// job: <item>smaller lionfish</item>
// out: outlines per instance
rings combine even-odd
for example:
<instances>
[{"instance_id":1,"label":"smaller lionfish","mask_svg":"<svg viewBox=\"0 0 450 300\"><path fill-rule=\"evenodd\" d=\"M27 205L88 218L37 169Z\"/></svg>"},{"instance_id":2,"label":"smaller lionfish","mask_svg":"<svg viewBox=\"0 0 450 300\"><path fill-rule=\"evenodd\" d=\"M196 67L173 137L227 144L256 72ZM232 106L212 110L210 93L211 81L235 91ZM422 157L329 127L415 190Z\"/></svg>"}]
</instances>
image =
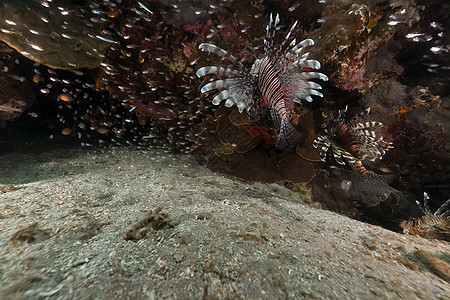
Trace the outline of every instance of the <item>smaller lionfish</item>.
<instances>
[{"instance_id":1,"label":"smaller lionfish","mask_svg":"<svg viewBox=\"0 0 450 300\"><path fill-rule=\"evenodd\" d=\"M346 123L345 120L346 107L343 111L339 110L336 119L331 112L330 116L326 117L324 125L326 134L315 139L312 146L319 148L321 160L326 161L327 155L331 152L335 160L341 165L345 165L345 162L349 163L351 167L362 175L366 175L367 171L362 162L367 160L372 161L383 158L382 157L388 149L392 148L392 144L383 140L383 138L380 134L375 132L376 128L380 128L384 125L379 122L374 122L356 123L356 120L361 116L370 112L369 108Z\"/></svg>"},{"instance_id":2,"label":"smaller lionfish","mask_svg":"<svg viewBox=\"0 0 450 300\"><path fill-rule=\"evenodd\" d=\"M204 93L215 90L221 91L212 100L213 105L218 105L224 100L226 108L236 105L240 113L245 111L251 121L259 121L261 113L268 110L275 128L279 131L276 147L280 149L286 149L294 146L299 142L300 134L290 123L290 113L296 103L301 103L302 99L310 102L314 99L310 95L324 96L319 91L322 86L309 80L317 78L325 81L329 78L321 73L311 71L311 69L320 69L321 65L317 60L307 60L309 52L304 52L305 48L314 45L313 39L306 39L298 43L295 38L289 42L292 33L298 22L295 22L280 45L275 47L273 41L279 21L279 15L277 14L274 21L271 13L264 41L264 55L260 58L255 60L250 69L246 67L232 55L223 49L208 43L203 43L198 46L200 50L213 53L232 63L234 68L211 66L202 67L196 73L198 77L212 74L218 76L229 77L211 82L202 87L201 92Z\"/></svg>"},{"instance_id":3,"label":"smaller lionfish","mask_svg":"<svg viewBox=\"0 0 450 300\"><path fill-rule=\"evenodd\" d=\"M424 192L423 199L423 206L418 200L416 202L420 209L424 214L424 215L418 218L413 218L408 221L404 221L399 224L405 234L410 234L419 235L425 238L435 238L450 241L450 211L448 208L450 205L450 198L433 214L430 209L428 202L429 198L426 192Z\"/></svg>"}]
</instances>

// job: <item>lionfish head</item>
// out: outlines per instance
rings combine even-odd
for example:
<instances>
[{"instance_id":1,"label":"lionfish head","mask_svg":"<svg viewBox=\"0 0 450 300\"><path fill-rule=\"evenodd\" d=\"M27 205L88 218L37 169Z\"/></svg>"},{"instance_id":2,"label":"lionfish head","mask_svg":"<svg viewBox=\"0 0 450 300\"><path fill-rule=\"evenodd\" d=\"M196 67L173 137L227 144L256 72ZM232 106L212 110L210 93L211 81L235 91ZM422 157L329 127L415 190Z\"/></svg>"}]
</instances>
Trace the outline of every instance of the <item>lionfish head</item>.
<instances>
[{"instance_id":1,"label":"lionfish head","mask_svg":"<svg viewBox=\"0 0 450 300\"><path fill-rule=\"evenodd\" d=\"M262 59L256 59L253 64L250 70L250 73L253 78L256 78L258 76L260 69Z\"/></svg>"}]
</instances>

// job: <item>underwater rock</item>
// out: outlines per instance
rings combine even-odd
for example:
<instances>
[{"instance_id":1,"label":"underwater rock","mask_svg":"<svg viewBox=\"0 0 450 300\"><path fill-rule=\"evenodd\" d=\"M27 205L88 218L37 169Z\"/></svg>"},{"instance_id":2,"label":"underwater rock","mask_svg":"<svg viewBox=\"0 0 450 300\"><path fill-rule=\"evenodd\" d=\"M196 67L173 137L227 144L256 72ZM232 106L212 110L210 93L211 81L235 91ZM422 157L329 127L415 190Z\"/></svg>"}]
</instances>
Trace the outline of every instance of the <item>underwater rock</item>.
<instances>
[{"instance_id":1,"label":"underwater rock","mask_svg":"<svg viewBox=\"0 0 450 300\"><path fill-rule=\"evenodd\" d=\"M101 22L88 6L79 6L64 0L55 0L50 3L37 1L15 0L5 0L0 6L0 39L29 59L56 69L67 69L94 68L99 66L110 42L102 33Z\"/></svg>"},{"instance_id":2,"label":"underwater rock","mask_svg":"<svg viewBox=\"0 0 450 300\"><path fill-rule=\"evenodd\" d=\"M405 194L392 187L387 183L371 184L367 184L360 175L350 170L339 169L335 168L323 168L310 183L313 199L321 204L324 209L332 210L353 218L376 224L381 224L392 229L398 229L398 220L407 218L416 211L415 205L409 202Z\"/></svg>"}]
</instances>

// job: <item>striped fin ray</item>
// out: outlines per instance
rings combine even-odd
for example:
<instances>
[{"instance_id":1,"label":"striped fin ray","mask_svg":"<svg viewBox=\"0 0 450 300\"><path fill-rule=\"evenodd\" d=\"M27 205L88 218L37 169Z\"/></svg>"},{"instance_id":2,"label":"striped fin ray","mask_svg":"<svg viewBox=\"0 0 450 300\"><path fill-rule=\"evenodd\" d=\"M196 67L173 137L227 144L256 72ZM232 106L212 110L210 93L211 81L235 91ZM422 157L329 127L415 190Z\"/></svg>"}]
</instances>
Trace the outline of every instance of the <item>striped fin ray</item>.
<instances>
[{"instance_id":1,"label":"striped fin ray","mask_svg":"<svg viewBox=\"0 0 450 300\"><path fill-rule=\"evenodd\" d=\"M430 199L427 193L425 192L424 191L423 198L423 204L416 200L416 204L418 205L420 210L426 215L432 215L431 210L429 206L428 201Z\"/></svg>"},{"instance_id":2,"label":"striped fin ray","mask_svg":"<svg viewBox=\"0 0 450 300\"><path fill-rule=\"evenodd\" d=\"M325 162L328 156L328 153L331 153L336 162L342 165L345 165L345 159L350 163L352 163L356 160L349 152L332 142L327 135L322 135L324 136L320 136L313 141L313 147L318 148L321 160Z\"/></svg>"},{"instance_id":3,"label":"striped fin ray","mask_svg":"<svg viewBox=\"0 0 450 300\"><path fill-rule=\"evenodd\" d=\"M238 86L242 86L243 82L242 78L232 78L230 79L224 79L213 81L203 86L201 90L202 94L212 90L228 88Z\"/></svg>"},{"instance_id":4,"label":"striped fin ray","mask_svg":"<svg viewBox=\"0 0 450 300\"><path fill-rule=\"evenodd\" d=\"M365 115L368 115L370 112L370 107L368 107L361 112L357 114L350 119L348 123L350 124L356 124L356 122L357 120ZM348 110L348 106L346 106L344 110L340 111L339 112L339 113L342 117L342 119ZM362 124L364 123L360 123L358 124ZM353 128L354 125L352 125ZM378 123L380 122L375 122Z\"/></svg>"},{"instance_id":5,"label":"striped fin ray","mask_svg":"<svg viewBox=\"0 0 450 300\"><path fill-rule=\"evenodd\" d=\"M341 147L334 145L333 145L332 149L332 153L334 158L339 164L344 165L345 165L345 160L346 160L351 164L355 162L356 160L356 158L346 150Z\"/></svg>"},{"instance_id":6,"label":"striped fin ray","mask_svg":"<svg viewBox=\"0 0 450 300\"><path fill-rule=\"evenodd\" d=\"M238 108L239 112L242 113L244 109L248 106L248 100L251 95L251 92L242 85L237 85L231 87L228 89L222 91L213 98L212 103L215 105L219 105L223 101L225 101L225 106L230 107L235 103Z\"/></svg>"},{"instance_id":7,"label":"striped fin ray","mask_svg":"<svg viewBox=\"0 0 450 300\"><path fill-rule=\"evenodd\" d=\"M204 93L215 90L221 91L213 98L212 102L214 105L218 105L223 101L225 101L225 106L230 107L235 104L238 108L239 112L242 113L245 109L249 110L253 100L253 91L254 81L248 69L232 55L225 50L212 44L206 43L199 44L199 49L203 51L213 53L229 61L240 70L236 70L231 68L216 66L206 66L197 70L196 74L199 78L208 75L224 76L229 78L215 80L203 86L200 92Z\"/></svg>"},{"instance_id":8,"label":"striped fin ray","mask_svg":"<svg viewBox=\"0 0 450 300\"><path fill-rule=\"evenodd\" d=\"M278 49L274 57L277 61L283 54L284 57L285 53L282 53L283 49L285 49L285 46L289 39L293 31L298 23L298 21L296 21L291 27ZM295 39L293 41L295 44ZM286 50L285 52L287 52ZM292 45L292 42L291 43Z\"/></svg>"},{"instance_id":9,"label":"striped fin ray","mask_svg":"<svg viewBox=\"0 0 450 300\"><path fill-rule=\"evenodd\" d=\"M355 130L364 130L373 128L378 127L382 127L384 126L383 123L379 122L371 121L367 121L369 122L362 123L358 123L351 127Z\"/></svg>"},{"instance_id":10,"label":"striped fin ray","mask_svg":"<svg viewBox=\"0 0 450 300\"><path fill-rule=\"evenodd\" d=\"M449 206L450 208L450 197L446 202L442 204L440 208L432 215L437 216L443 216L449 213L448 208Z\"/></svg>"},{"instance_id":11,"label":"striped fin ray","mask_svg":"<svg viewBox=\"0 0 450 300\"><path fill-rule=\"evenodd\" d=\"M220 67L214 66L207 66L200 68L196 73L197 77L202 77L206 75L212 75L210 74L229 76L237 76L242 77L240 76L245 76L245 73L231 69L231 68Z\"/></svg>"},{"instance_id":12,"label":"striped fin ray","mask_svg":"<svg viewBox=\"0 0 450 300\"><path fill-rule=\"evenodd\" d=\"M328 81L328 77L325 75L321 73L317 72L301 72L300 74L300 78L304 80L307 80L316 78L320 79L324 81Z\"/></svg>"},{"instance_id":13,"label":"striped fin ray","mask_svg":"<svg viewBox=\"0 0 450 300\"><path fill-rule=\"evenodd\" d=\"M279 14L276 14L275 19L276 20L273 20L273 16L271 13L269 23L266 28L266 36L264 40L264 51L266 54L270 53L273 47L273 40L276 33L278 22L279 24Z\"/></svg>"},{"instance_id":14,"label":"striped fin ray","mask_svg":"<svg viewBox=\"0 0 450 300\"><path fill-rule=\"evenodd\" d=\"M292 65L295 67L302 68L306 68L315 69L317 70L321 68L321 63L316 60L296 60Z\"/></svg>"},{"instance_id":15,"label":"striped fin ray","mask_svg":"<svg viewBox=\"0 0 450 300\"><path fill-rule=\"evenodd\" d=\"M290 75L289 73L287 77L281 76L282 85L287 88L285 90L286 97L287 97L297 103L301 104L301 100L305 100L312 103L313 99L310 95L315 95L323 98L323 94L317 90L323 89L320 85L312 81L307 81L302 79L301 74L295 73Z\"/></svg>"},{"instance_id":16,"label":"striped fin ray","mask_svg":"<svg viewBox=\"0 0 450 300\"><path fill-rule=\"evenodd\" d=\"M241 70L245 70L245 68L243 64L239 61L232 55L225 50L215 45L208 43L203 43L199 45L199 49L205 52L208 52L213 53L221 57L230 61L231 62Z\"/></svg>"},{"instance_id":17,"label":"striped fin ray","mask_svg":"<svg viewBox=\"0 0 450 300\"><path fill-rule=\"evenodd\" d=\"M340 164L348 163L356 172L362 176L364 181L371 182L387 182L386 175L380 175L368 172L363 163L368 160L373 161L377 159L381 159L388 149L393 147L391 143L384 141L383 137L374 130L383 126L381 122L375 122L353 123L355 119L354 117L350 123L345 122L345 114L347 111L347 107L343 110L339 110L336 117L331 114L325 118L325 135L317 138L313 141L313 146L321 151L321 160L326 156L326 152L331 151L336 162ZM369 112L368 108L358 117ZM323 143L326 139L327 143Z\"/></svg>"},{"instance_id":18,"label":"striped fin ray","mask_svg":"<svg viewBox=\"0 0 450 300\"><path fill-rule=\"evenodd\" d=\"M302 54L302 55L301 59L305 59L308 57L309 53L305 53L303 54L302 53L306 47L309 47L314 45L314 41L311 39L306 39L296 44L295 45L296 40L294 38L293 43L291 42L290 46L292 46L290 48L286 49L285 54L282 60L282 63L284 63L288 60L291 60L297 57L301 54Z\"/></svg>"},{"instance_id":19,"label":"striped fin ray","mask_svg":"<svg viewBox=\"0 0 450 300\"><path fill-rule=\"evenodd\" d=\"M321 161L325 162L326 160L328 151L331 146L331 142L328 136L324 135L316 138L313 142L313 147L315 148L319 148L319 152Z\"/></svg>"},{"instance_id":20,"label":"striped fin ray","mask_svg":"<svg viewBox=\"0 0 450 300\"><path fill-rule=\"evenodd\" d=\"M212 103L215 105L219 105L222 101L230 99L236 99L234 95L233 91L227 90L223 90L225 91L222 91L213 98Z\"/></svg>"},{"instance_id":21,"label":"striped fin ray","mask_svg":"<svg viewBox=\"0 0 450 300\"><path fill-rule=\"evenodd\" d=\"M298 43L294 46L288 50L288 55L297 55L301 54L303 50L307 47L313 46L314 45L314 41L311 39L305 39Z\"/></svg>"},{"instance_id":22,"label":"striped fin ray","mask_svg":"<svg viewBox=\"0 0 450 300\"><path fill-rule=\"evenodd\" d=\"M328 77L321 73L317 72L304 72L296 73L288 71L281 74L280 79L283 87L286 87L286 96L290 99L297 103L301 104L301 100L305 100L312 103L313 99L311 96L316 96L323 97L323 94L319 91L323 88L318 84L308 80L311 79L318 78L324 80L328 80Z\"/></svg>"},{"instance_id":23,"label":"striped fin ray","mask_svg":"<svg viewBox=\"0 0 450 300\"><path fill-rule=\"evenodd\" d=\"M316 96L323 97L323 94L317 90L323 89L319 84L308 80L317 78L325 81L329 80L327 76L321 73L317 72L303 72L295 73L291 71L282 73L281 80L284 86L289 88L287 94L289 94L292 100L296 102L301 104L302 99L312 103L313 99L311 96ZM320 67L320 62L308 60L307 62L310 62L312 67ZM317 62L317 64L313 63Z\"/></svg>"},{"instance_id":24,"label":"striped fin ray","mask_svg":"<svg viewBox=\"0 0 450 300\"><path fill-rule=\"evenodd\" d=\"M388 142L384 141L383 137L373 130L383 127L383 124L379 122L366 122L364 123L358 123L352 126L349 131L354 137L355 142L358 146L359 151L364 157L366 159L373 161L381 157L385 154L388 149L392 148L392 144Z\"/></svg>"},{"instance_id":25,"label":"striped fin ray","mask_svg":"<svg viewBox=\"0 0 450 300\"><path fill-rule=\"evenodd\" d=\"M309 52L303 53L306 48L314 45L314 41L311 39L306 39L298 43L297 44L295 38L287 48L277 65L282 72L280 78L283 87L288 88L286 93L290 99L297 103L301 103L301 100L305 100L309 102L313 101L312 95L323 97L323 94L318 91L322 87L318 84L314 83L310 86L308 86L308 80L317 78L327 82L328 76L318 72L314 72L304 71L305 68L317 70L321 68L320 62L316 60L307 60ZM291 30L287 36L289 37ZM293 30L294 26L290 29Z\"/></svg>"}]
</instances>

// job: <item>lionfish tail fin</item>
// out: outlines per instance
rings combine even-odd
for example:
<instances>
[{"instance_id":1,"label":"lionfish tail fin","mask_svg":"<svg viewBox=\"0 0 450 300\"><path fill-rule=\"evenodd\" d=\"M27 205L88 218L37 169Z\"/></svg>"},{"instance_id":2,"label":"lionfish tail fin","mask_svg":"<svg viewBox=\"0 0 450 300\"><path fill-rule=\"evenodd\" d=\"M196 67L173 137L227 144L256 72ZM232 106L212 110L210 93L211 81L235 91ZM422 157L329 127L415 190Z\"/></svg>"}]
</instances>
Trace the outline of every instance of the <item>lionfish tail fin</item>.
<instances>
[{"instance_id":1,"label":"lionfish tail fin","mask_svg":"<svg viewBox=\"0 0 450 300\"><path fill-rule=\"evenodd\" d=\"M364 168L365 172L364 173L362 172L358 169L352 166L352 169L359 175L363 182L370 186L376 186L385 185L390 183L395 180L398 176L399 170L394 171L394 172L387 174L378 174L370 170L368 170Z\"/></svg>"},{"instance_id":2,"label":"lionfish tail fin","mask_svg":"<svg viewBox=\"0 0 450 300\"><path fill-rule=\"evenodd\" d=\"M276 146L277 149L283 150L290 149L296 146L298 143L301 137L301 135L291 124L287 115L281 122L280 130L277 141Z\"/></svg>"}]
</instances>

